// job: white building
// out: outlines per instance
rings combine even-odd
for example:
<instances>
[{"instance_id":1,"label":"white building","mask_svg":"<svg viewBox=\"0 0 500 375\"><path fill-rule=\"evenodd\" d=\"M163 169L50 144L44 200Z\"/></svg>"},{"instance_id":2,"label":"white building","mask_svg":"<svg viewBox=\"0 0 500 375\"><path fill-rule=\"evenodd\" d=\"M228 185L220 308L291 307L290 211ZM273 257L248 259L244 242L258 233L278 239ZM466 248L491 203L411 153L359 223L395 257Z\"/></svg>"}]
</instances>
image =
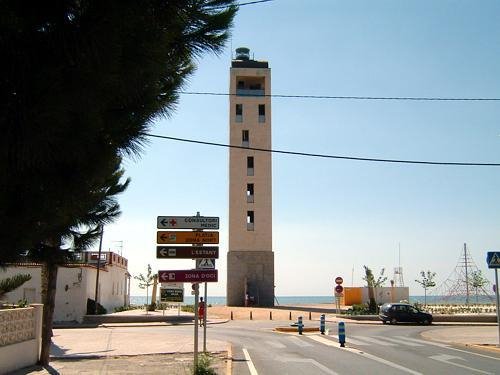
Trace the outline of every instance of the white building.
<instances>
[{"instance_id":1,"label":"white building","mask_svg":"<svg viewBox=\"0 0 500 375\"><path fill-rule=\"evenodd\" d=\"M59 267L58 271L54 320L56 322L82 321L83 317L87 312L87 299L95 300L98 252L84 252L78 254L80 259L75 263ZM128 260L112 252L102 252L99 273L98 301L108 312L113 312L114 308L128 305L130 294L130 275L127 270ZM17 289L5 295L2 300L11 303L16 303L20 300L25 300L29 303L41 303L41 265L33 263L19 263L8 266L5 270L0 269L0 279L11 277L18 274L30 274L32 278L27 282Z\"/></svg>"}]
</instances>

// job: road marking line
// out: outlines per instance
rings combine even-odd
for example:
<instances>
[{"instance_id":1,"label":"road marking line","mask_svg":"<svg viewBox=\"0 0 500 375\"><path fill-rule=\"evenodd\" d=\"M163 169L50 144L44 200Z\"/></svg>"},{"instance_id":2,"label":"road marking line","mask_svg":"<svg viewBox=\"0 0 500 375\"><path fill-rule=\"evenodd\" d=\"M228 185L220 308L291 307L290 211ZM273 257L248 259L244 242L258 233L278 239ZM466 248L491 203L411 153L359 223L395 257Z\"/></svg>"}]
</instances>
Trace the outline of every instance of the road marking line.
<instances>
[{"instance_id":1,"label":"road marking line","mask_svg":"<svg viewBox=\"0 0 500 375\"><path fill-rule=\"evenodd\" d=\"M445 354L439 354L441 355L431 356L429 358L451 365L469 370L477 372L484 374L491 374L493 375L493 373L488 372L477 369L463 365L455 363L450 361L452 359L456 359L465 360L462 358L457 356L453 356Z\"/></svg>"},{"instance_id":2,"label":"road marking line","mask_svg":"<svg viewBox=\"0 0 500 375\"><path fill-rule=\"evenodd\" d=\"M400 370L414 375L422 375L422 373L417 372L405 367L395 363L376 356L354 348L346 348L348 347L343 348L339 347L338 344L333 341L320 336L306 336L309 338L325 345L331 346L338 349L348 351L354 354L356 354L378 362L386 365Z\"/></svg>"},{"instance_id":3,"label":"road marking line","mask_svg":"<svg viewBox=\"0 0 500 375\"><path fill-rule=\"evenodd\" d=\"M369 345L369 344L365 342L359 341L350 337L347 337L346 340L346 344L363 345ZM331 337L335 338L337 341L338 344L338 336L336 335L331 335Z\"/></svg>"},{"instance_id":4,"label":"road marking line","mask_svg":"<svg viewBox=\"0 0 500 375\"><path fill-rule=\"evenodd\" d=\"M396 346L396 344L392 343L385 342L369 336L352 336L354 337L358 340L362 340L382 346Z\"/></svg>"},{"instance_id":5,"label":"road marking line","mask_svg":"<svg viewBox=\"0 0 500 375\"><path fill-rule=\"evenodd\" d=\"M373 337L381 338L385 340L403 345L405 345L413 347L422 347L425 345L421 344L412 342L406 340L398 339L391 337L379 336L375 336Z\"/></svg>"},{"instance_id":6,"label":"road marking line","mask_svg":"<svg viewBox=\"0 0 500 375\"><path fill-rule=\"evenodd\" d=\"M289 341L290 341L296 345L297 345L301 347L309 347L313 345L309 343L302 340L295 336L288 336ZM305 335L304 337L306 337Z\"/></svg>"},{"instance_id":7,"label":"road marking line","mask_svg":"<svg viewBox=\"0 0 500 375\"><path fill-rule=\"evenodd\" d=\"M265 341L265 343L269 345L274 347L275 348L281 349L286 348L286 345L283 344L279 342L269 341Z\"/></svg>"},{"instance_id":8,"label":"road marking line","mask_svg":"<svg viewBox=\"0 0 500 375\"><path fill-rule=\"evenodd\" d=\"M309 363L319 368L325 372L332 375L337 375L339 374L330 369L326 366L320 363L313 359L308 358L288 357L283 357L278 359L278 360L286 363L291 362Z\"/></svg>"},{"instance_id":9,"label":"road marking line","mask_svg":"<svg viewBox=\"0 0 500 375\"><path fill-rule=\"evenodd\" d=\"M254 365L248 352L246 348L243 348L242 350L243 352L251 375L258 375L258 373Z\"/></svg>"},{"instance_id":10,"label":"road marking line","mask_svg":"<svg viewBox=\"0 0 500 375\"><path fill-rule=\"evenodd\" d=\"M486 355L456 348L451 347L449 344L441 343L433 341L422 340L409 337L401 336L394 336L400 338L407 340L410 340L414 342L422 343L427 345L431 345L446 349L460 352L485 358L491 359L495 360L500 361L500 358Z\"/></svg>"}]
</instances>

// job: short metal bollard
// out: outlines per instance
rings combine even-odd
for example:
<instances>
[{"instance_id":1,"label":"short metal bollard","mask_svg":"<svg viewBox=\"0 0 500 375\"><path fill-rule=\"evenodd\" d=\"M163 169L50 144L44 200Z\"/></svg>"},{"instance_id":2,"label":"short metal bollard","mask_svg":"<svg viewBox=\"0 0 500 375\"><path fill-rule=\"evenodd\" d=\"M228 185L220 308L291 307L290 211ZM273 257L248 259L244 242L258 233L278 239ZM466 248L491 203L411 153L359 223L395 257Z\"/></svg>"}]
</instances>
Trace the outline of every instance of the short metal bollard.
<instances>
[{"instance_id":1,"label":"short metal bollard","mask_svg":"<svg viewBox=\"0 0 500 375\"><path fill-rule=\"evenodd\" d=\"M300 316L299 315L297 324L298 328L298 331L299 335L302 335L303 331L303 325L304 327L303 323L302 316Z\"/></svg>"},{"instance_id":2,"label":"short metal bollard","mask_svg":"<svg viewBox=\"0 0 500 375\"><path fill-rule=\"evenodd\" d=\"M325 314L321 314L320 319L320 332L323 336L325 333Z\"/></svg>"},{"instance_id":3,"label":"short metal bollard","mask_svg":"<svg viewBox=\"0 0 500 375\"><path fill-rule=\"evenodd\" d=\"M341 322L338 323L338 337L340 345L340 347L345 347L345 323L341 321Z\"/></svg>"}]
</instances>

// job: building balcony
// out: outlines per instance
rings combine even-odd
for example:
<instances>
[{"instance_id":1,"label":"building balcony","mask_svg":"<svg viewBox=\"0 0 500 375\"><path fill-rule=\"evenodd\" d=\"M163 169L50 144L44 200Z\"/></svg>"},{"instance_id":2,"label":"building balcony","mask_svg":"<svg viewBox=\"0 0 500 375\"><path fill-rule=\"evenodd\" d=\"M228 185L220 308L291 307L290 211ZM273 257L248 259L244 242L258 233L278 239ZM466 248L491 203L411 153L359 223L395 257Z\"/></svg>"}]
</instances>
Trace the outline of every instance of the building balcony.
<instances>
[{"instance_id":1,"label":"building balcony","mask_svg":"<svg viewBox=\"0 0 500 375\"><path fill-rule=\"evenodd\" d=\"M263 89L236 89L236 95L239 96L264 96L265 94L265 90Z\"/></svg>"},{"instance_id":2,"label":"building balcony","mask_svg":"<svg viewBox=\"0 0 500 375\"><path fill-rule=\"evenodd\" d=\"M248 223L247 221L247 231L254 231L254 223Z\"/></svg>"}]
</instances>

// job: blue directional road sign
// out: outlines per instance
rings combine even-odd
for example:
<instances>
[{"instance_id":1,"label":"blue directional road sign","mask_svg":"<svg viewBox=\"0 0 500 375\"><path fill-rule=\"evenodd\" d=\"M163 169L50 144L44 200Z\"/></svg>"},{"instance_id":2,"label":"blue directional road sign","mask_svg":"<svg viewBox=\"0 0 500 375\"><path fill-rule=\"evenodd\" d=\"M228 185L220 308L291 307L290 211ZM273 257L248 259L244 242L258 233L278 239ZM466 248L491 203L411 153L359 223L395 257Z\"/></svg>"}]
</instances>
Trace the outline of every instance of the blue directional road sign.
<instances>
[{"instance_id":1,"label":"blue directional road sign","mask_svg":"<svg viewBox=\"0 0 500 375\"><path fill-rule=\"evenodd\" d=\"M493 252L488 252L487 255L487 263L489 268L500 268L500 251L495 251Z\"/></svg>"}]
</instances>

